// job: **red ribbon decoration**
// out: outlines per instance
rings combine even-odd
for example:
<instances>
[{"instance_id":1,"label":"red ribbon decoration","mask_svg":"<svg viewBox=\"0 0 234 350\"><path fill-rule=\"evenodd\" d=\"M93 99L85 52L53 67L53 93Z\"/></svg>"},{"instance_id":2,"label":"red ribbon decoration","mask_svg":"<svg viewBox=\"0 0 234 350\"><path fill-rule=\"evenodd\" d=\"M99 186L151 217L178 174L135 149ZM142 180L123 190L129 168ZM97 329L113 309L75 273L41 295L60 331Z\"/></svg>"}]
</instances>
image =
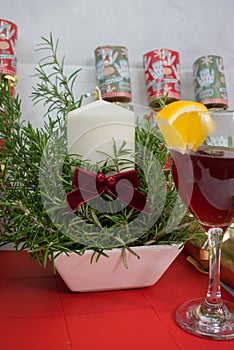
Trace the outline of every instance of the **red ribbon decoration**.
<instances>
[{"instance_id":1,"label":"red ribbon decoration","mask_svg":"<svg viewBox=\"0 0 234 350\"><path fill-rule=\"evenodd\" d=\"M145 194L138 190L140 184L136 170L132 170L124 172L119 173L112 176L106 177L105 174L95 174L80 168L76 168L73 176L72 185L75 189L67 194L67 201L72 210L74 211L82 204L101 196L105 192L118 199L124 203L137 210L146 214L149 214L148 206L147 206ZM132 193L132 197L129 203L129 193ZM130 182L124 181L119 181L122 180L127 180ZM115 190L117 185L118 192Z\"/></svg>"}]
</instances>

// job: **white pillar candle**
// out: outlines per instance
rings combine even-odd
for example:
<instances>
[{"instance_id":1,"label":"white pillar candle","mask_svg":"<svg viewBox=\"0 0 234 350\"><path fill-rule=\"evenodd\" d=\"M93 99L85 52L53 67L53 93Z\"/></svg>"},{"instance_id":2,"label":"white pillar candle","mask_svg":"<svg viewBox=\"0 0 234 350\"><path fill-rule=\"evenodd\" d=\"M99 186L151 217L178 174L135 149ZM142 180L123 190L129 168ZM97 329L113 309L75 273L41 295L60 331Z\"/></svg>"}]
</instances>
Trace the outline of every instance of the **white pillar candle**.
<instances>
[{"instance_id":1,"label":"white pillar candle","mask_svg":"<svg viewBox=\"0 0 234 350\"><path fill-rule=\"evenodd\" d=\"M114 139L118 148L122 145L123 141L126 141L126 148L131 149L133 154L135 149L135 116L134 112L122 107L103 100L98 100L68 113L67 118L67 127L68 153L81 155L83 160L88 160L93 163L105 161L106 156L98 152L105 152L112 156L114 155L113 150L113 139ZM134 155L132 154L125 157L134 160Z\"/></svg>"}]
</instances>

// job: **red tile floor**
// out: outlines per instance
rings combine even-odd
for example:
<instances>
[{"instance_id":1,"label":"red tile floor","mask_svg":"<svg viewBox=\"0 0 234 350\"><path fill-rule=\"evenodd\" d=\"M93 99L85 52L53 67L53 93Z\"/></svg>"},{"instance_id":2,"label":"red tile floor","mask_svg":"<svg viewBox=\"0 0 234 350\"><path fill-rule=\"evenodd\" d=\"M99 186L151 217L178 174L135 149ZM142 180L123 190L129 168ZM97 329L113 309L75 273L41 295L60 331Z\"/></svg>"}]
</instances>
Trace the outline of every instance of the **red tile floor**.
<instances>
[{"instance_id":1,"label":"red tile floor","mask_svg":"<svg viewBox=\"0 0 234 350\"><path fill-rule=\"evenodd\" d=\"M176 306L185 300L203 296L207 285L207 276L202 274L186 261L185 254L181 253L157 283L153 286L140 289L105 292L75 293L69 291L58 275L54 275L50 267L44 269L29 259L28 253L24 252L16 254L11 251L0 251L0 350L37 350L41 349L72 350L156 350L164 349L177 350L234 350L234 340L220 341L202 339L186 333L177 326L174 316ZM224 299L229 300L234 299L227 291L222 289Z\"/></svg>"}]
</instances>

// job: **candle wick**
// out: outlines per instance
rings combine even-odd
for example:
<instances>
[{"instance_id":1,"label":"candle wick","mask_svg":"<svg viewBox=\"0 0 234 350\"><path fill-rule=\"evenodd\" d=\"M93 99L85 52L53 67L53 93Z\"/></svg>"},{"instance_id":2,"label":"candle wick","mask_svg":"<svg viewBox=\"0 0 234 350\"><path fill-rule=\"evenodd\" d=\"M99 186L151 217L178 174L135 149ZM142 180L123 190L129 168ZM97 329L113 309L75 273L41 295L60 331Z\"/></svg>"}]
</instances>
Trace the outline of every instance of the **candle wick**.
<instances>
[{"instance_id":1,"label":"candle wick","mask_svg":"<svg viewBox=\"0 0 234 350\"><path fill-rule=\"evenodd\" d=\"M102 100L101 92L98 86L96 86L95 89L94 96L96 100Z\"/></svg>"},{"instance_id":2,"label":"candle wick","mask_svg":"<svg viewBox=\"0 0 234 350\"><path fill-rule=\"evenodd\" d=\"M92 93L88 92L83 94L84 97L87 98L91 98L93 96L94 99L97 100L102 100L101 92L98 86L96 86L94 92Z\"/></svg>"}]
</instances>

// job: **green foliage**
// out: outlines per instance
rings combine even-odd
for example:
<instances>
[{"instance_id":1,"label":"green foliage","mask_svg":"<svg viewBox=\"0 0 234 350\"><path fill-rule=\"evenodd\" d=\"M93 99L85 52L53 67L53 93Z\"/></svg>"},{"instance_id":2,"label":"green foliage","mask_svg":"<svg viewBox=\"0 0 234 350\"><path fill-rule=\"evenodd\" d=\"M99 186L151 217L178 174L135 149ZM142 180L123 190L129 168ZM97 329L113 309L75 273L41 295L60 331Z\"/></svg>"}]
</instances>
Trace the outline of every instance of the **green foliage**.
<instances>
[{"instance_id":1,"label":"green foliage","mask_svg":"<svg viewBox=\"0 0 234 350\"><path fill-rule=\"evenodd\" d=\"M4 136L4 147L1 151L1 172L0 214L1 220L0 246L12 242L17 251L27 249L33 258L41 264L45 265L49 256L53 264L55 256L63 252L68 253L72 251L82 255L86 249L92 249L97 258L107 249L120 246L130 250L129 246L182 242L192 238L200 231L193 219L188 216L183 206L178 200L177 192L174 187L170 171L162 170L169 155L163 139L156 126L149 122L143 126L139 124L136 129L135 166L138 172L142 191L148 195L152 215L143 214L129 207L116 211L115 201L104 193L103 198L108 205L108 212L102 212L87 203L81 205L72 218L66 202L66 193L72 190L72 179L75 166L91 170L104 173L117 172L133 167L127 156L133 151L126 149L125 142L118 150L113 139L114 154L111 165L107 161L103 164L92 165L82 160L77 154L75 158L66 153L66 115L70 110L81 107L82 98L75 100L73 91L79 70L75 71L68 79L64 73L64 59L59 63L57 57L57 46L50 35L50 39L43 38L41 49L51 52L46 58L41 61L36 69L39 82L33 89L32 98L36 103L42 101L46 109L47 118L42 128L34 128L30 122L23 122L21 114L21 105L19 97L12 98L3 79L0 85L0 129ZM172 210L176 205L181 217L173 214ZM103 159L107 160L111 157L103 152ZM50 113L55 113L52 119ZM45 71L48 67L50 72Z\"/></svg>"},{"instance_id":2,"label":"green foliage","mask_svg":"<svg viewBox=\"0 0 234 350\"><path fill-rule=\"evenodd\" d=\"M38 81L32 92L32 100L36 103L42 102L47 109L45 115L48 115L52 112L56 112L62 116L66 113L81 106L82 101L82 97L76 99L74 92L74 85L76 82L78 74L81 69L75 70L71 75L67 77L64 71L65 56L60 63L57 56L58 54L58 45L59 41L54 42L52 33L48 39L43 37L41 42L38 46L37 51L42 51L46 56L41 59L37 67L35 68L36 72L35 77L37 77Z\"/></svg>"}]
</instances>

